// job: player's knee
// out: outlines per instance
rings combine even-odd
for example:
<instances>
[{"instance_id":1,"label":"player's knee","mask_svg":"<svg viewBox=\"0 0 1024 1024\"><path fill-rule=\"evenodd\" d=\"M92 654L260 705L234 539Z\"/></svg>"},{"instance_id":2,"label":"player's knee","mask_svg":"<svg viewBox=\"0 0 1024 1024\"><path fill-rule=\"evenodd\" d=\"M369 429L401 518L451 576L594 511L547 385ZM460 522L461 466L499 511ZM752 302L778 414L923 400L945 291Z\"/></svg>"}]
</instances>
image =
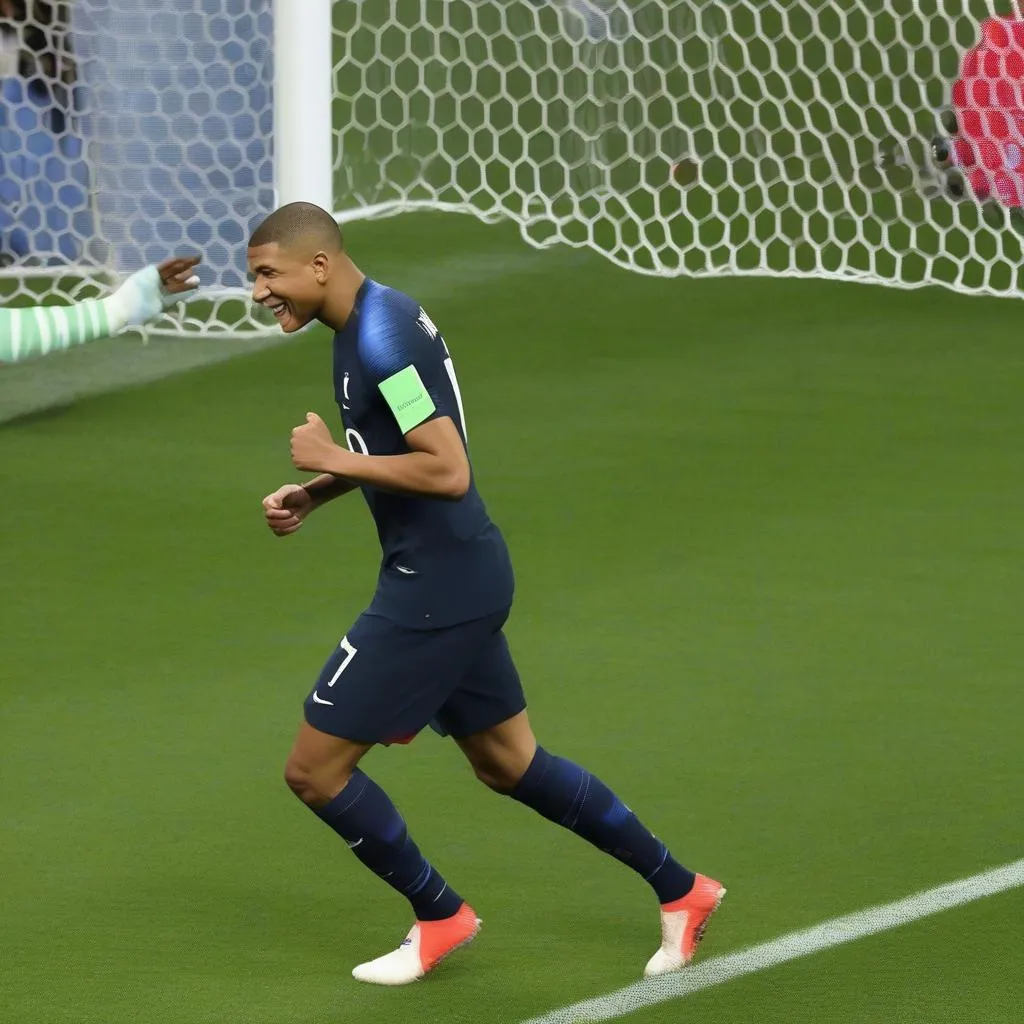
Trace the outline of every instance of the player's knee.
<instances>
[{"instance_id":1,"label":"player's knee","mask_svg":"<svg viewBox=\"0 0 1024 1024\"><path fill-rule=\"evenodd\" d=\"M502 795L508 795L513 791L524 773L528 765L521 765L512 760L489 758L478 758L471 761L476 778L489 788Z\"/></svg>"},{"instance_id":2,"label":"player's knee","mask_svg":"<svg viewBox=\"0 0 1024 1024\"><path fill-rule=\"evenodd\" d=\"M478 780L495 792L506 795L513 790L518 779L514 779L498 765L486 764L474 764L473 769Z\"/></svg>"},{"instance_id":3,"label":"player's knee","mask_svg":"<svg viewBox=\"0 0 1024 1024\"><path fill-rule=\"evenodd\" d=\"M294 759L289 759L285 766L284 776L286 785L301 801L311 807L320 807L330 802L345 786L351 776L351 771L334 767L330 770L314 768Z\"/></svg>"},{"instance_id":4,"label":"player's knee","mask_svg":"<svg viewBox=\"0 0 1024 1024\"><path fill-rule=\"evenodd\" d=\"M301 764L292 760L288 760L285 765L284 778L286 784L291 791L304 802L309 803L314 791L312 776L308 769Z\"/></svg>"},{"instance_id":5,"label":"player's knee","mask_svg":"<svg viewBox=\"0 0 1024 1024\"><path fill-rule=\"evenodd\" d=\"M524 710L496 726L457 740L458 744L469 761L478 779L494 791L509 795L529 768L537 749L537 743Z\"/></svg>"}]
</instances>

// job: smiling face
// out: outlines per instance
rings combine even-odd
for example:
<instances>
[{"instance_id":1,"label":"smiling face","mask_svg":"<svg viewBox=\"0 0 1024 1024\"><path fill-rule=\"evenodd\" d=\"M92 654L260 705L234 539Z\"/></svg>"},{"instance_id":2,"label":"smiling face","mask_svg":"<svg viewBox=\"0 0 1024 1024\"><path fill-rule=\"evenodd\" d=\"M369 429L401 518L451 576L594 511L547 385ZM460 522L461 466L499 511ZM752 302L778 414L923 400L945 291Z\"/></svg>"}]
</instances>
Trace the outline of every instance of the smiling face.
<instances>
[{"instance_id":1,"label":"smiling face","mask_svg":"<svg viewBox=\"0 0 1024 1024\"><path fill-rule=\"evenodd\" d=\"M254 280L252 294L254 302L267 308L272 312L284 333L293 333L320 316L325 300L330 257L323 251L310 252L284 247L277 241L249 247L248 252L248 266Z\"/></svg>"}]
</instances>

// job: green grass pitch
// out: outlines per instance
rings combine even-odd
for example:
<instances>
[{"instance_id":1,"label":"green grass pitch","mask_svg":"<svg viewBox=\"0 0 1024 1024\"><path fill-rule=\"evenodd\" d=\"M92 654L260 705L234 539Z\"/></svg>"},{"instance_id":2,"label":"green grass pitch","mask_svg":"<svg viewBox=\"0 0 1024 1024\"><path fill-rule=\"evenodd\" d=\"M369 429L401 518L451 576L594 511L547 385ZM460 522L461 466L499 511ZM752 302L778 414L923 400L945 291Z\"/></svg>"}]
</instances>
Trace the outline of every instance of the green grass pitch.
<instances>
[{"instance_id":1,"label":"green grass pitch","mask_svg":"<svg viewBox=\"0 0 1024 1024\"><path fill-rule=\"evenodd\" d=\"M355 258L370 274L421 297L456 357L479 487L514 552L519 593L509 632L541 742L604 777L688 865L723 879L730 893L700 952L706 959L1022 856L1024 461L1024 365L1019 303L791 280L664 280L631 275L584 251L527 249L514 227L430 214L346 227ZM371 595L379 547L361 499L353 495L315 516L298 536L276 541L261 522L260 497L291 478L288 433L313 408L335 427L328 334L317 330L280 346L0 424L0 473L7 502L0 568L5 586L0 654L0 1023L5 1024L507 1024L632 983L657 944L657 905L630 871L476 783L454 747L432 735L370 756L365 765L401 807L420 846L483 916L481 938L421 984L395 991L359 986L349 968L392 947L410 925L405 902L381 885L285 789L281 772L307 690L325 656ZM1020 889L635 1014L635 1024L1019 1024L1024 894ZM935 105L950 53L913 38L919 56L897 79ZM46 390L50 364L0 377L0 406ZM167 341L137 351L139 382L186 363ZM338 189L379 173L370 136ZM92 349L101 376L129 345L123 340ZM892 208L879 210L895 245L910 243ZM475 4L445 2L446 17L471 18ZM755 76L739 75L736 88L757 97ZM959 44L970 42L970 16L956 22Z\"/></svg>"},{"instance_id":2,"label":"green grass pitch","mask_svg":"<svg viewBox=\"0 0 1024 1024\"><path fill-rule=\"evenodd\" d=\"M1021 854L1021 534L1024 358L1015 303L817 283L660 281L634 276L573 252L524 253L513 230L440 215L350 226L352 250L369 271L426 294L457 359L480 486L514 553L520 586L510 634L542 742L599 772L693 866L724 878L731 892L702 949L706 957L1011 860ZM452 746L433 736L370 756L367 767L394 796L424 850L475 903L485 922L479 941L426 982L398 992L358 986L347 972L405 934L407 910L286 792L280 773L307 688L323 658L370 594L378 548L366 512L355 497L319 514L298 537L275 541L260 521L261 495L290 478L288 431L311 407L333 420L328 335L318 330L280 348L4 425L0 445L8 503L0 712L3 818L0 1021L23 1024L139 1022L513 1021L633 982L656 943L656 909L644 885L626 869L476 783ZM1017 1021L1024 894L1020 890L638 1014L636 1021L901 1021L918 1024ZM423 270L440 250L481 271L472 287L445 290Z\"/></svg>"}]
</instances>

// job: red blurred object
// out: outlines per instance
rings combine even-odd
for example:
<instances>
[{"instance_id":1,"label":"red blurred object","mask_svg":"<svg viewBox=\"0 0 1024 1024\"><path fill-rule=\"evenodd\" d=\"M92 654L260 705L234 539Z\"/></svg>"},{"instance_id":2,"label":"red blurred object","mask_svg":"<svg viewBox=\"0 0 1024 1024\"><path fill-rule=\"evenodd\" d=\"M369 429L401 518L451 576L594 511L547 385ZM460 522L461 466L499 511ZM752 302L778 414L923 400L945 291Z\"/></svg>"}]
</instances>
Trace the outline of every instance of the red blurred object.
<instances>
[{"instance_id":1,"label":"red blurred object","mask_svg":"<svg viewBox=\"0 0 1024 1024\"><path fill-rule=\"evenodd\" d=\"M958 134L951 140L955 163L960 166L978 200L993 198L1008 207L1024 207L1024 20L1011 16L994 16L982 22L979 42L963 54L959 76L952 88L952 106L958 121Z\"/></svg>"}]
</instances>

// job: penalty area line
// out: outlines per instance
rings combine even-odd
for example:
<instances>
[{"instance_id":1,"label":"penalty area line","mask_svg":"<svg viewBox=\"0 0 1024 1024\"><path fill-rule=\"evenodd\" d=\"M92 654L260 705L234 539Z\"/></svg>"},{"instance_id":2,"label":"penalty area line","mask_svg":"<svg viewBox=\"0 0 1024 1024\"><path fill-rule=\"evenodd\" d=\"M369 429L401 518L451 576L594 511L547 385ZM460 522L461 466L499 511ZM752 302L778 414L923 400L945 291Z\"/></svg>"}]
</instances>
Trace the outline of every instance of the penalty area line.
<instances>
[{"instance_id":1,"label":"penalty area line","mask_svg":"<svg viewBox=\"0 0 1024 1024\"><path fill-rule=\"evenodd\" d=\"M809 928L785 934L756 946L710 959L675 973L641 981L605 995L582 1001L521 1022L525 1024L586 1024L618 1018L646 1007L681 998L728 981L868 936L899 927L931 915L1024 885L1024 863L1023 859L911 895L903 899L834 918Z\"/></svg>"}]
</instances>

